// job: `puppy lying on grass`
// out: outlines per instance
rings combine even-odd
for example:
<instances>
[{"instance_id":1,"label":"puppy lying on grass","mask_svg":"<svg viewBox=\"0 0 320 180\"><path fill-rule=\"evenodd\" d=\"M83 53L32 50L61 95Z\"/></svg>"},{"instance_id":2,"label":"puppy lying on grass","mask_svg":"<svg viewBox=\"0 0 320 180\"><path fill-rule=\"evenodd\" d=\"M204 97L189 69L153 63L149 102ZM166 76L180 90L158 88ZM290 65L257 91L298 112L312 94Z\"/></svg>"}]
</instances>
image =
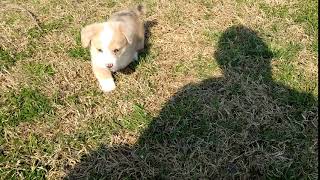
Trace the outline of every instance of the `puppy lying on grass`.
<instances>
[{"instance_id":1,"label":"puppy lying on grass","mask_svg":"<svg viewBox=\"0 0 320 180\"><path fill-rule=\"evenodd\" d=\"M116 88L112 74L112 73L124 68L134 60L138 60L138 51L144 49L144 26L141 17L143 14L143 6L139 5L136 8L117 12L112 15L107 22L90 24L81 30L81 40L82 46L86 48L90 46L91 60L93 71L100 84L102 91L109 92Z\"/></svg>"}]
</instances>

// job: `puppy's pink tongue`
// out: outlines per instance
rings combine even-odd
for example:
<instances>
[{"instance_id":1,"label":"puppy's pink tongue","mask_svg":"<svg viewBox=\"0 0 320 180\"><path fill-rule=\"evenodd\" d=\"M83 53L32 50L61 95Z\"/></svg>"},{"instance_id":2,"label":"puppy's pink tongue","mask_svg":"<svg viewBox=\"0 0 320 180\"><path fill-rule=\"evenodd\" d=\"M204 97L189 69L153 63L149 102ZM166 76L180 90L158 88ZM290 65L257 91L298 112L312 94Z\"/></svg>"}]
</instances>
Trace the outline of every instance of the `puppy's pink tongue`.
<instances>
[{"instance_id":1,"label":"puppy's pink tongue","mask_svg":"<svg viewBox=\"0 0 320 180\"><path fill-rule=\"evenodd\" d=\"M108 69L109 68L113 67L113 64L107 64Z\"/></svg>"}]
</instances>

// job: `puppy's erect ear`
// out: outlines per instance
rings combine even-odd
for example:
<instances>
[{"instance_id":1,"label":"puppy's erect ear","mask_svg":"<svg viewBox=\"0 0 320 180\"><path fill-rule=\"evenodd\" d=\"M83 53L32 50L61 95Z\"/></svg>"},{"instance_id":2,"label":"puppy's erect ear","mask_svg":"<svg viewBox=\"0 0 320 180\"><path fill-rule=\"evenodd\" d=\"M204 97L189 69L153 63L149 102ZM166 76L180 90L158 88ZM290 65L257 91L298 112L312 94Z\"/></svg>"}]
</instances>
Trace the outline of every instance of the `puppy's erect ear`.
<instances>
[{"instance_id":1,"label":"puppy's erect ear","mask_svg":"<svg viewBox=\"0 0 320 180\"><path fill-rule=\"evenodd\" d=\"M85 48L89 46L90 42L94 35L95 35L99 32L102 31L103 27L103 24L99 23L95 23L84 27L81 31L81 42L83 47Z\"/></svg>"},{"instance_id":2,"label":"puppy's erect ear","mask_svg":"<svg viewBox=\"0 0 320 180\"><path fill-rule=\"evenodd\" d=\"M126 25L124 22L120 22L119 24L119 28L120 30L126 38L129 44L132 44L133 42L134 36L133 29L130 25Z\"/></svg>"}]
</instances>

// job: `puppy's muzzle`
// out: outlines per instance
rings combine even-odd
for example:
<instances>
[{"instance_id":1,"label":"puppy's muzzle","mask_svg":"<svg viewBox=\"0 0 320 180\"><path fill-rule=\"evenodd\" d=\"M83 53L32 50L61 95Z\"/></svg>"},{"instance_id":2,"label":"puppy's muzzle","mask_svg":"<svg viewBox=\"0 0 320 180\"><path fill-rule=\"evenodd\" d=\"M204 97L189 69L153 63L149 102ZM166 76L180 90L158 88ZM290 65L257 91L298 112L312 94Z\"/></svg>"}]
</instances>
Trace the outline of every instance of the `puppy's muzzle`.
<instances>
[{"instance_id":1,"label":"puppy's muzzle","mask_svg":"<svg viewBox=\"0 0 320 180\"><path fill-rule=\"evenodd\" d=\"M112 68L113 66L113 64L107 64L108 69L109 68Z\"/></svg>"}]
</instances>

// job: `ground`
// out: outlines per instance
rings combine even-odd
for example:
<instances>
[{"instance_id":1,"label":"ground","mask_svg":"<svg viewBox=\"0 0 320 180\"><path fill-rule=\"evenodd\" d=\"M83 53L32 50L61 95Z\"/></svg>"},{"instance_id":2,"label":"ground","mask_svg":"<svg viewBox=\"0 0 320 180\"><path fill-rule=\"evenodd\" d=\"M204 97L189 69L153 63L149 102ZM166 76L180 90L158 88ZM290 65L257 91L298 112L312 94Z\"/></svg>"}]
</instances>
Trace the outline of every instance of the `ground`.
<instances>
[{"instance_id":1,"label":"ground","mask_svg":"<svg viewBox=\"0 0 320 180\"><path fill-rule=\"evenodd\" d=\"M294 0L290 1L276 0L178 0L174 1L164 0L119 0L91 1L77 0L11 0L0 2L0 156L0 179L100 179L139 179L143 178L172 179L206 179L210 178L225 179L233 178L246 179L317 179L318 170L318 33L318 2L314 0ZM117 89L111 93L102 93L91 70L88 50L80 46L80 29L91 23L103 21L113 12L142 2L148 9L144 18L147 30L147 41L145 50L139 54L139 60L124 71L115 74Z\"/></svg>"}]
</instances>

